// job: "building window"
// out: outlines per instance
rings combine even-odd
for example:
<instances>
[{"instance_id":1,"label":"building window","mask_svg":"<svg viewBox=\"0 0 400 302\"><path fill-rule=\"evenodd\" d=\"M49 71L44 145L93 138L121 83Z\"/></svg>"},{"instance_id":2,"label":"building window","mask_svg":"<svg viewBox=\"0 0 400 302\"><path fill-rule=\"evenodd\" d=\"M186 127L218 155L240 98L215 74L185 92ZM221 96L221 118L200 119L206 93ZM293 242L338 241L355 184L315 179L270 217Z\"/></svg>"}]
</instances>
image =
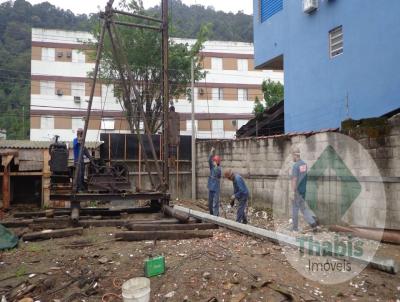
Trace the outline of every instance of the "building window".
<instances>
[{"instance_id":1,"label":"building window","mask_svg":"<svg viewBox=\"0 0 400 302\"><path fill-rule=\"evenodd\" d=\"M342 26L339 26L329 32L329 42L330 54L330 58L333 58L343 53L343 30Z\"/></svg>"},{"instance_id":2,"label":"building window","mask_svg":"<svg viewBox=\"0 0 400 302\"><path fill-rule=\"evenodd\" d=\"M76 82L72 82L71 85L71 94L74 98L74 99L78 100L79 97L79 100L83 100L83 99L85 95L85 83Z\"/></svg>"},{"instance_id":3,"label":"building window","mask_svg":"<svg viewBox=\"0 0 400 302\"><path fill-rule=\"evenodd\" d=\"M211 58L211 69L214 70L223 70L223 59L221 58Z\"/></svg>"},{"instance_id":4,"label":"building window","mask_svg":"<svg viewBox=\"0 0 400 302\"><path fill-rule=\"evenodd\" d=\"M78 50L74 49L73 51L72 49L72 62L77 63L84 63L86 62L86 58L85 54L82 50Z\"/></svg>"},{"instance_id":5,"label":"building window","mask_svg":"<svg viewBox=\"0 0 400 302\"><path fill-rule=\"evenodd\" d=\"M187 131L192 131L192 122L191 120L187 120L186 123L187 123L186 126ZM193 130L197 130L198 126L198 121L196 120L194 121L194 125L195 129Z\"/></svg>"},{"instance_id":6,"label":"building window","mask_svg":"<svg viewBox=\"0 0 400 302\"><path fill-rule=\"evenodd\" d=\"M238 89L238 100L241 101L247 101L248 99L248 90L246 89Z\"/></svg>"},{"instance_id":7,"label":"building window","mask_svg":"<svg viewBox=\"0 0 400 302\"><path fill-rule=\"evenodd\" d=\"M54 117L52 116L41 116L41 129L54 129Z\"/></svg>"},{"instance_id":8,"label":"building window","mask_svg":"<svg viewBox=\"0 0 400 302\"><path fill-rule=\"evenodd\" d=\"M220 133L224 131L224 121L222 120L213 120L212 123L212 128L213 132L217 132L217 133L219 132Z\"/></svg>"},{"instance_id":9,"label":"building window","mask_svg":"<svg viewBox=\"0 0 400 302\"><path fill-rule=\"evenodd\" d=\"M55 93L55 81L40 81L40 94L45 95L54 95Z\"/></svg>"},{"instance_id":10,"label":"building window","mask_svg":"<svg viewBox=\"0 0 400 302\"><path fill-rule=\"evenodd\" d=\"M280 11L283 10L283 0L259 0L260 15L260 19L261 23L264 22Z\"/></svg>"},{"instance_id":11,"label":"building window","mask_svg":"<svg viewBox=\"0 0 400 302\"><path fill-rule=\"evenodd\" d=\"M55 61L55 48L42 48L42 58L41 56L42 61Z\"/></svg>"},{"instance_id":12,"label":"building window","mask_svg":"<svg viewBox=\"0 0 400 302\"><path fill-rule=\"evenodd\" d=\"M112 130L116 129L114 127L114 123L115 123L114 119L107 118L103 118L101 121L101 129L104 130Z\"/></svg>"},{"instance_id":13,"label":"building window","mask_svg":"<svg viewBox=\"0 0 400 302\"><path fill-rule=\"evenodd\" d=\"M238 71L248 71L248 60L246 59L238 59Z\"/></svg>"},{"instance_id":14,"label":"building window","mask_svg":"<svg viewBox=\"0 0 400 302\"><path fill-rule=\"evenodd\" d=\"M224 98L223 88L213 88L212 93L212 99L215 100L223 100Z\"/></svg>"},{"instance_id":15,"label":"building window","mask_svg":"<svg viewBox=\"0 0 400 302\"><path fill-rule=\"evenodd\" d=\"M84 118L82 117L72 117L72 129L75 130L81 128L83 129L84 127Z\"/></svg>"}]
</instances>

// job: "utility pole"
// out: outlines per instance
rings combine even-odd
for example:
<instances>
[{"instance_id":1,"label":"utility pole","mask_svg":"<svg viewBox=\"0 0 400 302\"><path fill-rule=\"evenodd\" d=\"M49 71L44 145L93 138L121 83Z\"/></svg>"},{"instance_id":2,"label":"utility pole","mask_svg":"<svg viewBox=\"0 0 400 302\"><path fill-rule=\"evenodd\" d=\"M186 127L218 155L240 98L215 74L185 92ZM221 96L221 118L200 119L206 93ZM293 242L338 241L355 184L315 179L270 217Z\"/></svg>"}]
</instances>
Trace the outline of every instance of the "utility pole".
<instances>
[{"instance_id":1,"label":"utility pole","mask_svg":"<svg viewBox=\"0 0 400 302\"><path fill-rule=\"evenodd\" d=\"M164 158L163 173L164 179L163 188L163 192L168 192L169 188L169 173L168 160L169 156L168 139L169 108L169 95L168 70L169 64L168 59L169 53L168 49L169 45L168 22L168 0L162 0L162 70L163 74L162 79L163 106L163 136Z\"/></svg>"},{"instance_id":2,"label":"utility pole","mask_svg":"<svg viewBox=\"0 0 400 302\"><path fill-rule=\"evenodd\" d=\"M22 126L23 132L22 139L25 139L25 106L22 106Z\"/></svg>"},{"instance_id":3,"label":"utility pole","mask_svg":"<svg viewBox=\"0 0 400 302\"><path fill-rule=\"evenodd\" d=\"M191 167L192 173L192 201L196 201L196 144L195 146L196 139L195 118L195 110L194 89L194 58L192 58L191 63L191 114L192 136L191 141L192 157L191 155L192 161L192 169Z\"/></svg>"}]
</instances>

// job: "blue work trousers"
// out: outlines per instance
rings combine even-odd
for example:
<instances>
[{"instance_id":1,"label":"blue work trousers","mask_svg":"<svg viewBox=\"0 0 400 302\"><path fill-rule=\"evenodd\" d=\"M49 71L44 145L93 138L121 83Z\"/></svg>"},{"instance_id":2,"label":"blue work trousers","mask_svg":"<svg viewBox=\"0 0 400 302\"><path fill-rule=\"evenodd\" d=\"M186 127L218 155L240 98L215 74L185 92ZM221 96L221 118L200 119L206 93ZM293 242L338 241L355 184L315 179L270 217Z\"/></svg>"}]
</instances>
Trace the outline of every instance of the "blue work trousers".
<instances>
[{"instance_id":1,"label":"blue work trousers","mask_svg":"<svg viewBox=\"0 0 400 302\"><path fill-rule=\"evenodd\" d=\"M210 214L215 216L219 216L219 198L220 192L218 191L209 191L208 205Z\"/></svg>"},{"instance_id":2,"label":"blue work trousers","mask_svg":"<svg viewBox=\"0 0 400 302\"><path fill-rule=\"evenodd\" d=\"M295 197L293 202L292 213L293 226L293 230L297 231L298 229L298 216L299 210L301 211L304 217L304 218L309 225L314 225L316 221L315 220L313 216L311 211L307 208L305 202L304 197L297 193L295 193Z\"/></svg>"},{"instance_id":3,"label":"blue work trousers","mask_svg":"<svg viewBox=\"0 0 400 302\"><path fill-rule=\"evenodd\" d=\"M240 223L247 223L246 211L247 207L247 198L242 198L238 200L239 204L237 212L237 217L236 221Z\"/></svg>"}]
</instances>

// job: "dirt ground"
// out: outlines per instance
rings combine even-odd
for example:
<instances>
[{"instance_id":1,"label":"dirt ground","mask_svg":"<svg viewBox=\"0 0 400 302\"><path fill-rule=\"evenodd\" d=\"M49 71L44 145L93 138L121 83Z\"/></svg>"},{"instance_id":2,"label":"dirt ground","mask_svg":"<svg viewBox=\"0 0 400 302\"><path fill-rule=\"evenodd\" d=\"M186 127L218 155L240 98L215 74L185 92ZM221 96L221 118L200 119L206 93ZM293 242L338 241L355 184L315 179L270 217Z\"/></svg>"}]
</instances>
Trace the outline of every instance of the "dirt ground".
<instances>
[{"instance_id":1,"label":"dirt ground","mask_svg":"<svg viewBox=\"0 0 400 302\"><path fill-rule=\"evenodd\" d=\"M209 239L193 239L189 240L129 242L114 241L114 235L118 228L85 228L83 235L35 242L21 242L18 248L0 253L0 293L2 294L31 285L32 289L26 296L38 301L121 301L121 283L127 279L144 275L144 260L152 256L164 255L166 260L166 271L163 275L151 278L151 301L291 301L400 301L400 276L388 274L368 267L352 280L338 285L329 286L308 280L298 273L287 261L281 246L221 228L213 232L214 236ZM267 227L270 222L266 212L251 211L250 220L252 224ZM382 245L380 253L389 254L394 258L400 260L400 247L391 245ZM188 207L196 207L190 202L178 202ZM231 217L235 214L231 211L226 215Z\"/></svg>"}]
</instances>

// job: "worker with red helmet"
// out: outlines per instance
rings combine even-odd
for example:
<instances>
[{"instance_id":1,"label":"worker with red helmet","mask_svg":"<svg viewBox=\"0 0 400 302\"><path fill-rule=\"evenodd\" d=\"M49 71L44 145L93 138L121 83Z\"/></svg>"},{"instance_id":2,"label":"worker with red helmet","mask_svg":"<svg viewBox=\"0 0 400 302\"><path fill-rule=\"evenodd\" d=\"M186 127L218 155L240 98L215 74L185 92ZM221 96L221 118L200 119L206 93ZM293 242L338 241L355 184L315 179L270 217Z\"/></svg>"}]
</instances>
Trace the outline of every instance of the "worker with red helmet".
<instances>
[{"instance_id":1,"label":"worker with red helmet","mask_svg":"<svg viewBox=\"0 0 400 302\"><path fill-rule=\"evenodd\" d=\"M219 204L220 186L220 182L222 174L221 168L220 163L221 165L221 158L217 155L215 155L215 149L216 148L212 147L208 157L210 171L210 175L208 179L208 188L209 192L208 205L210 214L215 216L219 216Z\"/></svg>"}]
</instances>

